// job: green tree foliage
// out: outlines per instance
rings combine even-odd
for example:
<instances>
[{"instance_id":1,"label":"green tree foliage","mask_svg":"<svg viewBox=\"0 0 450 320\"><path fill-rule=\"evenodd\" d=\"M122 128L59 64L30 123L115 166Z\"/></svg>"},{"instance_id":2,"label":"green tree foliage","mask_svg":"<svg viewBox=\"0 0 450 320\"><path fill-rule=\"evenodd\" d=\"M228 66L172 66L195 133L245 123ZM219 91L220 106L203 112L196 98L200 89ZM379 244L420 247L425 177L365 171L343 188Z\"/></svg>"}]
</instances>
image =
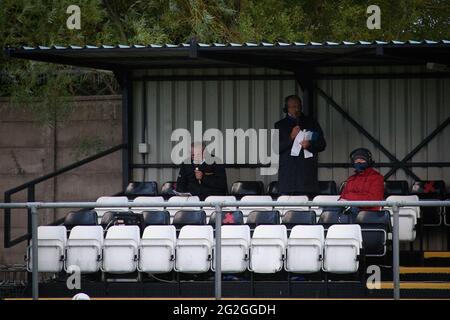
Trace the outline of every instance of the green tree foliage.
<instances>
[{"instance_id":1,"label":"green tree foliage","mask_svg":"<svg viewBox=\"0 0 450 320\"><path fill-rule=\"evenodd\" d=\"M450 1L446 0L242 0L35 0L2 0L0 14L0 43L1 47L27 45L77 45L175 43L187 42L192 36L201 42L222 42L281 41L290 42L360 40L393 40L450 39ZM51 98L51 94L69 97L77 92L76 86L92 87L86 77L80 77L71 67L49 64L39 64L15 59L7 61L3 57L0 61L1 73L0 95L13 97L15 101L36 100L44 101L38 110L43 110L46 123L66 114L55 111L61 101ZM366 10L371 3L381 7L381 30L369 30L366 26L367 15ZM66 26L67 6L77 4L81 9L81 30L69 30ZM112 75L98 74L98 78L112 88ZM39 81L43 74L46 81ZM71 104L66 99L64 104Z\"/></svg>"}]
</instances>

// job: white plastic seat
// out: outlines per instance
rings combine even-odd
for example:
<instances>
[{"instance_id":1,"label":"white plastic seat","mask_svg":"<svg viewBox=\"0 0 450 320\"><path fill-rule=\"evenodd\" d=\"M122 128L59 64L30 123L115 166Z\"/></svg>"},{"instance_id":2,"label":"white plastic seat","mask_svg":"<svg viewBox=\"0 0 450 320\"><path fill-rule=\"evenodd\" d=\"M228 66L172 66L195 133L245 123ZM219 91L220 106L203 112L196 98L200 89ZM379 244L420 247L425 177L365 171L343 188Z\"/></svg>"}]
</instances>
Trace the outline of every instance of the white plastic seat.
<instances>
[{"instance_id":1,"label":"white plastic seat","mask_svg":"<svg viewBox=\"0 0 450 320\"><path fill-rule=\"evenodd\" d=\"M248 269L250 240L250 228L246 225L238 225L234 226L221 226L221 270L225 273L238 273L246 271ZM213 262L213 270L215 269L216 259Z\"/></svg>"},{"instance_id":2,"label":"white plastic seat","mask_svg":"<svg viewBox=\"0 0 450 320\"><path fill-rule=\"evenodd\" d=\"M147 226L144 231L139 248L139 258L138 269L140 272L155 273L162 273L169 272L173 270L175 250L176 240L176 230L174 226L170 225L157 225L153 226Z\"/></svg>"},{"instance_id":3,"label":"white plastic seat","mask_svg":"<svg viewBox=\"0 0 450 320\"><path fill-rule=\"evenodd\" d=\"M196 202L200 201L199 197L197 196L173 196L167 200L169 203L174 202L186 202L184 203L192 202ZM167 207L167 211L169 211L171 219L171 223L173 219L173 217L177 211L184 210L201 210L201 208L199 207L179 206L177 207Z\"/></svg>"},{"instance_id":4,"label":"white plastic seat","mask_svg":"<svg viewBox=\"0 0 450 320\"><path fill-rule=\"evenodd\" d=\"M359 265L359 256L362 245L362 233L359 225L349 224L347 225L333 225L329 227L325 241L324 252L323 270L327 272L336 273L354 273L358 271Z\"/></svg>"},{"instance_id":5,"label":"white plastic seat","mask_svg":"<svg viewBox=\"0 0 450 320\"><path fill-rule=\"evenodd\" d=\"M240 201L243 202L272 202L273 200L271 196L269 195L246 195L248 196L243 196ZM267 210L271 210L274 208L271 206L258 206L246 207L246 206L239 207L239 209L243 213L244 217L244 222L246 222L246 218L251 211L256 211L254 210L262 211Z\"/></svg>"},{"instance_id":6,"label":"white plastic seat","mask_svg":"<svg viewBox=\"0 0 450 320\"><path fill-rule=\"evenodd\" d=\"M108 229L104 242L103 249L102 271L110 273L119 273L117 274L134 272L137 267L138 253L138 249L140 242L140 230L138 226L126 225L120 225L118 226L113 226Z\"/></svg>"},{"instance_id":7,"label":"white plastic seat","mask_svg":"<svg viewBox=\"0 0 450 320\"><path fill-rule=\"evenodd\" d=\"M260 225L255 228L251 241L250 258L250 263L249 270L258 273L274 273L280 271L283 267L287 243L287 230L285 225Z\"/></svg>"},{"instance_id":8,"label":"white plastic seat","mask_svg":"<svg viewBox=\"0 0 450 320\"><path fill-rule=\"evenodd\" d=\"M290 234L287 245L287 250L285 268L287 272L306 273L320 272L322 266L322 262L324 241L324 228L320 225L306 225L308 226L299 225L293 227Z\"/></svg>"},{"instance_id":9,"label":"white plastic seat","mask_svg":"<svg viewBox=\"0 0 450 320\"><path fill-rule=\"evenodd\" d=\"M237 197L233 196L209 196L203 201L208 202L218 201L221 202L235 202ZM215 207L203 207L202 209L204 210L208 218L209 217L210 217L213 212L215 211ZM222 207L222 210L226 210L233 211L237 210L237 206L225 206L227 207Z\"/></svg>"},{"instance_id":10,"label":"white plastic seat","mask_svg":"<svg viewBox=\"0 0 450 320\"><path fill-rule=\"evenodd\" d=\"M37 234L38 242L38 272L46 272L57 273L62 271L64 265L65 255L65 249L67 241L67 230L65 226L39 226ZM32 249L32 242L30 242L30 246L28 247L27 262L27 270L31 272L33 264Z\"/></svg>"},{"instance_id":11,"label":"white plastic seat","mask_svg":"<svg viewBox=\"0 0 450 320\"><path fill-rule=\"evenodd\" d=\"M206 272L211 268L212 252L212 248L214 243L213 230L212 226L199 226L189 225L181 228L181 230L176 244L175 270L179 272L192 273L199 273Z\"/></svg>"},{"instance_id":12,"label":"white plastic seat","mask_svg":"<svg viewBox=\"0 0 450 320\"><path fill-rule=\"evenodd\" d=\"M411 242L415 240L416 236L416 227L418 218L420 218L420 207L399 207L399 240ZM414 195L398 196L395 195L387 197L386 201L419 201L418 195ZM391 217L392 225L394 224L393 219L393 215L392 208L386 207L385 209L391 213Z\"/></svg>"},{"instance_id":13,"label":"white plastic seat","mask_svg":"<svg viewBox=\"0 0 450 320\"><path fill-rule=\"evenodd\" d=\"M334 202L339 200L340 196L341 195L318 195L313 198L313 202ZM312 205L311 210L314 210L316 213L317 218L320 217L321 214L324 208L323 207L313 206Z\"/></svg>"},{"instance_id":14,"label":"white plastic seat","mask_svg":"<svg viewBox=\"0 0 450 320\"><path fill-rule=\"evenodd\" d=\"M307 196L296 195L292 196L288 195L282 195L277 198L277 202L302 202L307 201L309 200ZM309 207L305 206L285 207L275 205L274 210L279 210L282 217L287 211L294 210L298 210L305 211L309 210Z\"/></svg>"},{"instance_id":15,"label":"white plastic seat","mask_svg":"<svg viewBox=\"0 0 450 320\"><path fill-rule=\"evenodd\" d=\"M75 226L71 231L66 247L66 256L65 269L67 272L70 266L78 266L82 274L83 273L93 273L99 271L101 266L101 262L103 242L103 228L100 226Z\"/></svg>"},{"instance_id":16,"label":"white plastic seat","mask_svg":"<svg viewBox=\"0 0 450 320\"><path fill-rule=\"evenodd\" d=\"M157 207L152 205L152 203L157 202L164 202L164 198L161 196L140 196L135 198L133 202L148 203L148 207L131 207L131 211L135 213L141 213L144 211L160 210L164 210L164 206L159 206Z\"/></svg>"},{"instance_id":17,"label":"white plastic seat","mask_svg":"<svg viewBox=\"0 0 450 320\"><path fill-rule=\"evenodd\" d=\"M129 199L125 196L109 197L111 196L102 196L97 199L96 202L100 204L108 204L127 203ZM128 211L130 207L99 207L94 209L97 213L98 217L98 221L99 225L101 223L101 219L103 216L105 212L112 211Z\"/></svg>"}]
</instances>

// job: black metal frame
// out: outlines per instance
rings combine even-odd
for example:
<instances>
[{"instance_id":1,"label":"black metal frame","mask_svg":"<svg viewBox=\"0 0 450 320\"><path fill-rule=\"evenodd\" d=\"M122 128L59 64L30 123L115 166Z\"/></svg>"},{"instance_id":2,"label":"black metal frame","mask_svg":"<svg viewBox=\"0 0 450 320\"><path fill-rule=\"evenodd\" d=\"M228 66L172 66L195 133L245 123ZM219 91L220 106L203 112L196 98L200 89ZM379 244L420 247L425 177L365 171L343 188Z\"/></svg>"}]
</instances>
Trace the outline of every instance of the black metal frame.
<instances>
[{"instance_id":1,"label":"black metal frame","mask_svg":"<svg viewBox=\"0 0 450 320\"><path fill-rule=\"evenodd\" d=\"M126 149L126 144L120 144L94 155L62 168L53 172L37 178L4 192L4 203L10 203L12 195L23 190L27 190L27 202L35 202L35 186L41 183L86 164L101 158L122 149ZM28 209L27 224L27 233L14 239L11 239L11 209L4 209L4 247L9 248L31 238L31 213ZM62 223L64 219L58 219L49 225L58 225Z\"/></svg>"}]
</instances>

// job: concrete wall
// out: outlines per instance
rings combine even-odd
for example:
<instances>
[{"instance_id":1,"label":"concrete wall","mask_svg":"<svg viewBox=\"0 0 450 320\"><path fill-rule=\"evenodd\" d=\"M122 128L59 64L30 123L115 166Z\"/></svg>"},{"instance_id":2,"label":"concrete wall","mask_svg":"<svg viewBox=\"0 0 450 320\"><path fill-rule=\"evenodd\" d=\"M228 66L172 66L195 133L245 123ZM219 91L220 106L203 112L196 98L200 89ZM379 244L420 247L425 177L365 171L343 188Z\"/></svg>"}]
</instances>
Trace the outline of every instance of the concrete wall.
<instances>
[{"instance_id":1,"label":"concrete wall","mask_svg":"<svg viewBox=\"0 0 450 320\"><path fill-rule=\"evenodd\" d=\"M74 111L64 122L58 125L56 129L44 127L35 121L30 113L10 106L6 98L0 99L0 202L3 202L5 191L86 157L79 154L79 146L81 141L87 137L94 137L106 147L111 147L121 143L121 96L98 96L76 97ZM36 186L36 201L94 201L98 196L113 194L121 191L121 155L119 151L50 180ZM4 219L2 211L0 217L0 265L7 264L23 263L26 244L21 244L9 249L3 248L4 227ZM12 221L13 228L12 233L14 238L23 235L26 231L26 210L13 210ZM64 215L67 210L41 210L40 223L48 223ZM13 201L26 201L26 190L13 195Z\"/></svg>"}]
</instances>

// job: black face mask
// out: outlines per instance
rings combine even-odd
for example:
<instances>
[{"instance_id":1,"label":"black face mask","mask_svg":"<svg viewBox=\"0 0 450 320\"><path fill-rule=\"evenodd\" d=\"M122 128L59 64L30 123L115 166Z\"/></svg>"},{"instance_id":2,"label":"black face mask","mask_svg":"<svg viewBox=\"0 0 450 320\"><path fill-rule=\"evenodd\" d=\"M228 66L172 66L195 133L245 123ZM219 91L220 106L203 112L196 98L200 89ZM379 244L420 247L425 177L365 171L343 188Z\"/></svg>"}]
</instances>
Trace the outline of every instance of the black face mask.
<instances>
[{"instance_id":1,"label":"black face mask","mask_svg":"<svg viewBox=\"0 0 450 320\"><path fill-rule=\"evenodd\" d=\"M367 162L363 163L353 163L353 166L357 172L361 172L368 168L369 166Z\"/></svg>"}]
</instances>

